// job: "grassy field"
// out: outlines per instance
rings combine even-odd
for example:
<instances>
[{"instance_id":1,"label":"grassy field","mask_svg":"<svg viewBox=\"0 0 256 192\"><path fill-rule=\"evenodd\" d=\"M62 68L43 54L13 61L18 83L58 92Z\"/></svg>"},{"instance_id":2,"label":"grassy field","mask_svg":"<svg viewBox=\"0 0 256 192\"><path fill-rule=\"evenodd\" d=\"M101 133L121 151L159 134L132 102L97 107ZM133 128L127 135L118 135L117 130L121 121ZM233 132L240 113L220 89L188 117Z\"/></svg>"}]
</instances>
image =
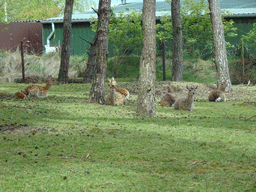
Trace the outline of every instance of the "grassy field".
<instances>
[{"instance_id":1,"label":"grassy field","mask_svg":"<svg viewBox=\"0 0 256 192\"><path fill-rule=\"evenodd\" d=\"M162 108L157 97L157 115L153 118L136 117L136 94L132 94L130 100L123 106L112 106L89 104L88 99L91 84L73 84L53 86L47 99L14 100L12 94L28 86L24 84L0 84L0 191L93 191L182 191L256 191L256 103L255 85L243 98L231 99L224 103L213 103L207 102L207 98L196 98L195 111L178 111L171 108ZM128 85L124 82L120 85ZM242 90L247 88L238 87Z\"/></svg>"}]
</instances>

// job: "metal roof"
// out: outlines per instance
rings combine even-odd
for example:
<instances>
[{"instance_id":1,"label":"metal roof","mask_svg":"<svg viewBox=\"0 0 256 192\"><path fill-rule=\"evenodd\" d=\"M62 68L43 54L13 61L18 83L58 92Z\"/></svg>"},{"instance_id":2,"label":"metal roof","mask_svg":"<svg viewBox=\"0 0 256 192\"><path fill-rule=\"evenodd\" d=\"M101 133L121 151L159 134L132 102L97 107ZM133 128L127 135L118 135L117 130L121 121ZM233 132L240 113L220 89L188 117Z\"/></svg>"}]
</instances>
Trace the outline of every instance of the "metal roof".
<instances>
[{"instance_id":1,"label":"metal roof","mask_svg":"<svg viewBox=\"0 0 256 192\"><path fill-rule=\"evenodd\" d=\"M226 17L256 17L256 1L254 0L220 0L221 8L222 10L226 10L233 14ZM114 12L123 12L126 14L132 13L130 12L135 11L142 12L143 2L134 2L132 3L120 4L116 6L112 7L113 9L114 7ZM90 22L93 18L97 18L97 14L93 11L87 11L89 12L80 13L76 13L72 15L72 22ZM164 15L169 14L171 14L171 4L164 1L158 1L160 2L156 2L156 18L159 19ZM63 23L63 19L63 15L58 17L41 20L42 23ZM197 2L200 0L195 0L193 1ZM205 0L206 4L207 3L209 1ZM181 0L182 4L183 0Z\"/></svg>"}]
</instances>

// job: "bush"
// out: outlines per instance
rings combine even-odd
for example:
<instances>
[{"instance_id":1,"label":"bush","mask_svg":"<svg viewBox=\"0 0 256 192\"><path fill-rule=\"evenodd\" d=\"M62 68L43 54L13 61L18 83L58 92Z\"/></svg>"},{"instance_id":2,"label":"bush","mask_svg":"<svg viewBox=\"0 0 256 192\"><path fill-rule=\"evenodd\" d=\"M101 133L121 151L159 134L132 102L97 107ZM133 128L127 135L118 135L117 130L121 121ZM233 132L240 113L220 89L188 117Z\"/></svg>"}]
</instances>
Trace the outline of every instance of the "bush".
<instances>
[{"instance_id":1,"label":"bush","mask_svg":"<svg viewBox=\"0 0 256 192\"><path fill-rule=\"evenodd\" d=\"M130 55L128 56L122 56L110 58L107 64L107 77L111 77L113 76L116 78L138 78L139 76L140 58L140 56L136 55Z\"/></svg>"},{"instance_id":2,"label":"bush","mask_svg":"<svg viewBox=\"0 0 256 192\"><path fill-rule=\"evenodd\" d=\"M251 83L256 83L256 60L248 58L244 60L244 66L241 60L241 58L232 58L230 59L229 60L229 67L231 82L234 84L248 83L249 79Z\"/></svg>"}]
</instances>

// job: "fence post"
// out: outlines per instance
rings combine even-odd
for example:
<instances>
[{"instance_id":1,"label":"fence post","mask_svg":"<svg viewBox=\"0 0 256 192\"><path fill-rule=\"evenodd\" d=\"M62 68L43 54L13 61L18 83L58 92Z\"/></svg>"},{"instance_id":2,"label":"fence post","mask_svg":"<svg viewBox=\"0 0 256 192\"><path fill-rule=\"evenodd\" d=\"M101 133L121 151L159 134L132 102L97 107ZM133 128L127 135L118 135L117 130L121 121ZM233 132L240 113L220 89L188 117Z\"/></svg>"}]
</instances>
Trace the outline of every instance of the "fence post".
<instances>
[{"instance_id":1,"label":"fence post","mask_svg":"<svg viewBox=\"0 0 256 192\"><path fill-rule=\"evenodd\" d=\"M23 48L23 43L21 40L21 58L22 72L22 80L24 84L25 82L25 72L24 61Z\"/></svg>"},{"instance_id":2,"label":"fence post","mask_svg":"<svg viewBox=\"0 0 256 192\"><path fill-rule=\"evenodd\" d=\"M166 79L165 64L166 59L165 54L165 41L163 41L162 44L162 58L163 72L163 81L167 80Z\"/></svg>"},{"instance_id":3,"label":"fence post","mask_svg":"<svg viewBox=\"0 0 256 192\"><path fill-rule=\"evenodd\" d=\"M241 42L241 52L242 66L242 80L244 84L245 78L244 79L245 74L245 68L244 53L244 41L242 37Z\"/></svg>"}]
</instances>

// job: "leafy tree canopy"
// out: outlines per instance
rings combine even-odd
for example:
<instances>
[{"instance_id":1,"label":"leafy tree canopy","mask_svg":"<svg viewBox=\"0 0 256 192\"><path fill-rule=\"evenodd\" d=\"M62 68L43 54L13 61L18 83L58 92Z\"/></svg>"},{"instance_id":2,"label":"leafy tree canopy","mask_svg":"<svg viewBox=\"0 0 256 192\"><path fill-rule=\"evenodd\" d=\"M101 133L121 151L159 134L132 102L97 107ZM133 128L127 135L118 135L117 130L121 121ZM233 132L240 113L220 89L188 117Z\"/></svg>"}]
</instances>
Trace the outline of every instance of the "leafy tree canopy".
<instances>
[{"instance_id":1,"label":"leafy tree canopy","mask_svg":"<svg viewBox=\"0 0 256 192\"><path fill-rule=\"evenodd\" d=\"M243 35L243 37L250 48L251 47L256 47L256 22L255 24L254 22L253 27L247 35Z\"/></svg>"},{"instance_id":2,"label":"leafy tree canopy","mask_svg":"<svg viewBox=\"0 0 256 192\"><path fill-rule=\"evenodd\" d=\"M208 4L203 0L198 1L200 2L194 2L194 0L184 0L181 6L181 15L183 32L184 46L184 54L195 57L203 57L207 54L212 53L213 49L213 42L211 21L209 13L209 9ZM166 14L161 20L161 24L157 24L157 41L163 41L168 40L172 38L172 29L171 16ZM233 27L233 21L226 21L223 19L224 28L225 32L225 35L232 36L236 36L236 28ZM228 48L233 45L227 43ZM225 14L229 14L226 11ZM165 1L170 2L170 0Z\"/></svg>"},{"instance_id":3,"label":"leafy tree canopy","mask_svg":"<svg viewBox=\"0 0 256 192\"><path fill-rule=\"evenodd\" d=\"M110 21L109 28L109 35L108 37L109 41L113 47L114 51L116 55L121 55L127 51L141 51L142 49L142 24L141 26L142 20L142 13L140 13L135 11L129 14L125 14L124 12L113 13L115 12L111 11ZM97 27L97 22L93 22L92 24L92 28L95 32Z\"/></svg>"},{"instance_id":4,"label":"leafy tree canopy","mask_svg":"<svg viewBox=\"0 0 256 192\"><path fill-rule=\"evenodd\" d=\"M18 0L4 0L0 2L0 15L1 22L3 20L4 20L5 13L7 13L8 19L8 21L17 20L39 20L58 16L59 15L64 11L65 0L28 0L24 1ZM83 12L91 6L95 6L96 4L94 0L75 0L74 3L73 8L73 12L77 11L79 12ZM6 3L6 11L4 7Z\"/></svg>"}]
</instances>

